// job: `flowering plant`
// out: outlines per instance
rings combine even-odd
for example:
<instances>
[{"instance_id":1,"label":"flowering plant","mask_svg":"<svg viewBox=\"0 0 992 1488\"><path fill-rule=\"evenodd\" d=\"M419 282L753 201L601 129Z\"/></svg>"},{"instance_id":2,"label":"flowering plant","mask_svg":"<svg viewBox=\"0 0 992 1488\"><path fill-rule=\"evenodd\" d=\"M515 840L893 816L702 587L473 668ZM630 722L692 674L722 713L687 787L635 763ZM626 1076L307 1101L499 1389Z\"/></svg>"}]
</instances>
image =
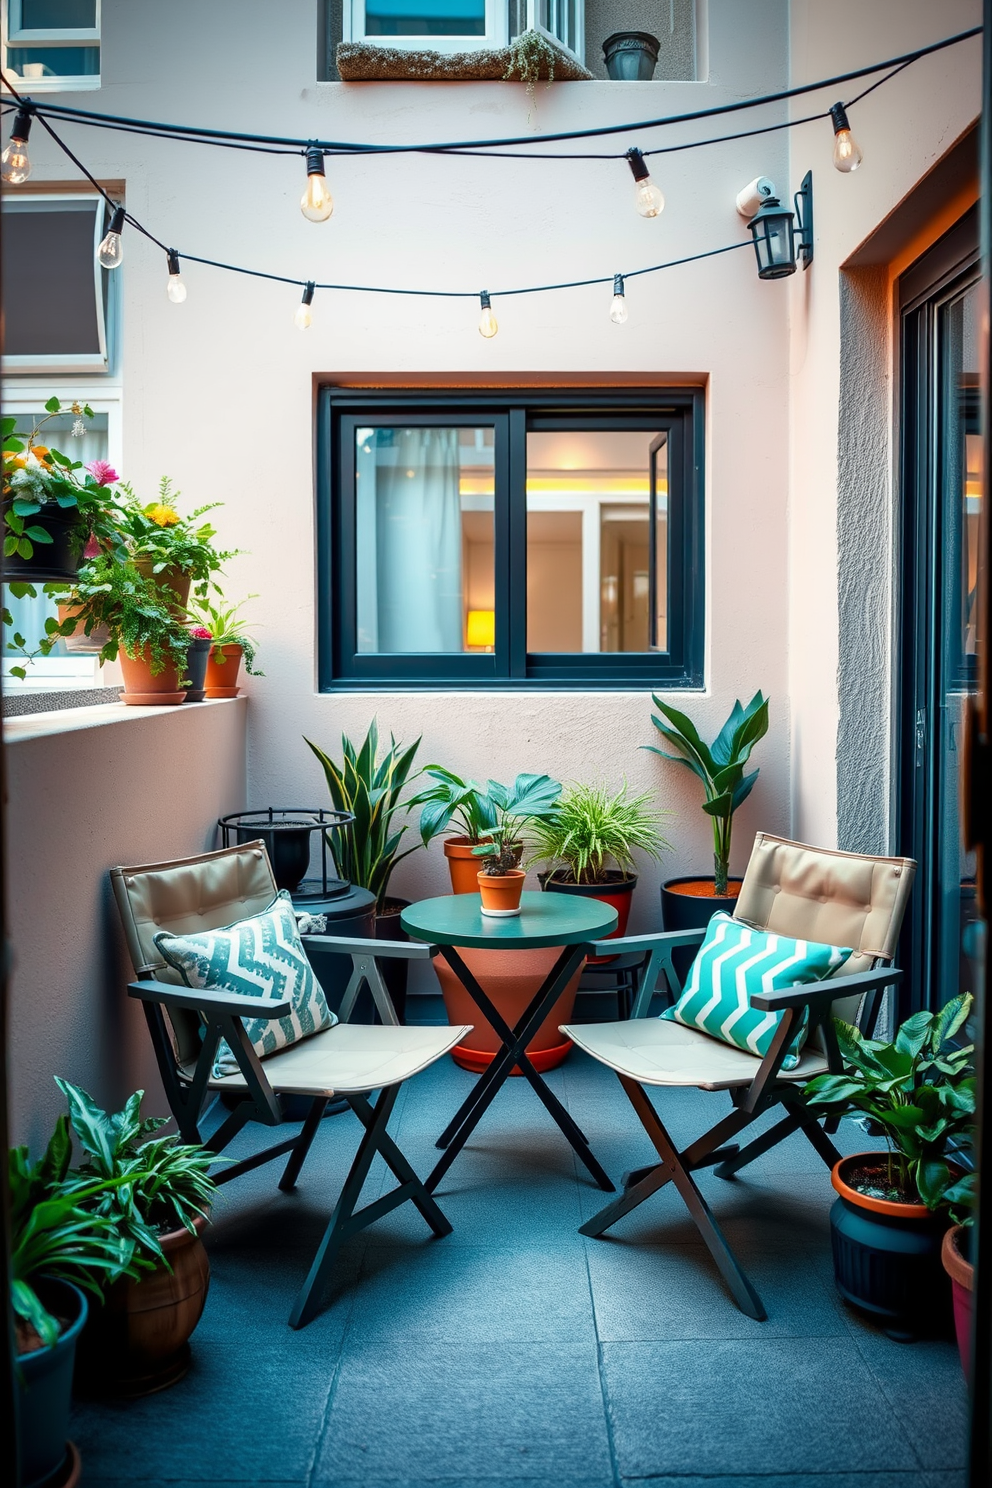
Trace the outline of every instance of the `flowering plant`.
<instances>
[{"instance_id":1,"label":"flowering plant","mask_svg":"<svg viewBox=\"0 0 992 1488\"><path fill-rule=\"evenodd\" d=\"M255 642L245 634L245 622L239 618L237 612L247 600L258 596L249 594L246 599L230 607L214 606L204 601L190 608L190 617L198 622L189 634L201 637L207 636L214 642L210 656L219 665L226 664L227 659L222 648L226 645L239 645L242 649L246 670L251 675L265 675L255 669Z\"/></svg>"},{"instance_id":2,"label":"flowering plant","mask_svg":"<svg viewBox=\"0 0 992 1488\"><path fill-rule=\"evenodd\" d=\"M16 419L10 416L0 420L2 436L2 501L5 557L33 558L36 545L52 544L53 537L36 518L59 510L76 511L79 517L69 541L87 557L105 549L123 557L123 539L118 523L119 511L113 488L119 476L106 461L96 460L85 466L40 441L41 431L46 423L70 411L75 417L72 436L85 434L85 419L93 417L93 409L76 401L66 407L54 396L45 405L45 415L35 421L29 435L23 440L15 436Z\"/></svg>"},{"instance_id":3,"label":"flowering plant","mask_svg":"<svg viewBox=\"0 0 992 1488\"><path fill-rule=\"evenodd\" d=\"M211 578L237 550L220 551L214 545L215 530L211 523L198 520L221 503L212 503L198 508L184 518L176 508L180 493L172 491L171 479L164 477L160 480L158 500L142 505L130 485L122 483L121 489L126 499L121 509L121 525L132 556L157 577L169 569L178 569L192 578L195 596L204 601L211 587L220 592L216 584L211 585Z\"/></svg>"}]
</instances>

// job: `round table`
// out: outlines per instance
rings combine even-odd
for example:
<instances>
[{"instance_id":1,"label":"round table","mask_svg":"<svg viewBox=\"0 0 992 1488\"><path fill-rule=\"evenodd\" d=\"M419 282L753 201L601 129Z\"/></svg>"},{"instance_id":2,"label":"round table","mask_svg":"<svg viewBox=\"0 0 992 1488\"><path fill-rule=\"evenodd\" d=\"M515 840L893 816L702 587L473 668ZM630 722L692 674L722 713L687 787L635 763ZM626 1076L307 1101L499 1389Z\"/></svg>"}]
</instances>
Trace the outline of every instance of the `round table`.
<instances>
[{"instance_id":1,"label":"round table","mask_svg":"<svg viewBox=\"0 0 992 1488\"><path fill-rule=\"evenodd\" d=\"M437 1146L446 1150L425 1185L432 1192L515 1065L527 1079L599 1186L608 1192L615 1188L591 1151L586 1137L527 1057L526 1044L554 1004L592 944L617 929L617 911L601 900L537 892L524 892L519 916L493 918L482 915L479 894L447 895L414 903L402 912L401 922L410 937L444 949L445 960L502 1040L502 1047L437 1142ZM461 958L456 948L513 950L562 946L561 954L516 1025L511 1028Z\"/></svg>"}]
</instances>

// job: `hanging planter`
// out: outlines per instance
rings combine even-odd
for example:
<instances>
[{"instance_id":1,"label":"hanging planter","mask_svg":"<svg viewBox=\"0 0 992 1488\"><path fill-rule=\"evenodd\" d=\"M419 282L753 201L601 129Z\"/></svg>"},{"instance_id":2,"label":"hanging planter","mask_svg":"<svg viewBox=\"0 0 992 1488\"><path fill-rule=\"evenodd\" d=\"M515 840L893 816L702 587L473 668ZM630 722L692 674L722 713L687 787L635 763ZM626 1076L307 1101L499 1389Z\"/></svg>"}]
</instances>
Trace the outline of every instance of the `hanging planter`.
<instances>
[{"instance_id":1,"label":"hanging planter","mask_svg":"<svg viewBox=\"0 0 992 1488\"><path fill-rule=\"evenodd\" d=\"M30 556L22 556L21 552L4 553L3 576L6 582L25 582L36 583L72 581L80 566L85 538L85 523L76 507L64 508L53 502L41 507L37 512L24 519L24 534L31 547Z\"/></svg>"}]
</instances>

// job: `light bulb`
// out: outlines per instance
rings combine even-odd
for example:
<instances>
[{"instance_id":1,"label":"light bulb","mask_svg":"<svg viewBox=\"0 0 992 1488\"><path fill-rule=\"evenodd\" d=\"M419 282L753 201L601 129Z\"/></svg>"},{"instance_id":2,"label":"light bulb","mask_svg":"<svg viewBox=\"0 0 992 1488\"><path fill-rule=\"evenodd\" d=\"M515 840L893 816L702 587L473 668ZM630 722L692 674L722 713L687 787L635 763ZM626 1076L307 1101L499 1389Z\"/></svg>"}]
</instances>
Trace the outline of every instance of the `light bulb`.
<instances>
[{"instance_id":1,"label":"light bulb","mask_svg":"<svg viewBox=\"0 0 992 1488\"><path fill-rule=\"evenodd\" d=\"M484 291L480 295L481 312L478 329L481 335L485 338L490 339L498 333L498 323L492 310L489 293Z\"/></svg>"},{"instance_id":2,"label":"light bulb","mask_svg":"<svg viewBox=\"0 0 992 1488\"><path fill-rule=\"evenodd\" d=\"M306 219L313 222L326 221L332 214L334 206L333 199L327 185L324 171L323 152L316 148L312 147L307 150L307 166L308 176L306 189L301 199L301 211Z\"/></svg>"},{"instance_id":3,"label":"light bulb","mask_svg":"<svg viewBox=\"0 0 992 1488\"><path fill-rule=\"evenodd\" d=\"M834 129L833 160L834 167L841 173L854 173L863 161L863 153L851 131L844 104L838 103L831 107L830 114Z\"/></svg>"},{"instance_id":4,"label":"light bulb","mask_svg":"<svg viewBox=\"0 0 992 1488\"><path fill-rule=\"evenodd\" d=\"M31 164L28 153L28 139L31 123L31 114L20 108L15 116L9 142L0 155L0 179L11 185L19 185L26 181L31 173Z\"/></svg>"},{"instance_id":5,"label":"light bulb","mask_svg":"<svg viewBox=\"0 0 992 1488\"><path fill-rule=\"evenodd\" d=\"M302 299L295 312L294 323L298 329L302 331L310 328L312 321L312 313L311 308L315 287L314 282L309 281L304 288Z\"/></svg>"},{"instance_id":6,"label":"light bulb","mask_svg":"<svg viewBox=\"0 0 992 1488\"><path fill-rule=\"evenodd\" d=\"M647 218L658 217L665 207L665 199L661 190L652 182L642 152L638 149L633 147L626 152L626 157L635 181L635 206L639 214Z\"/></svg>"},{"instance_id":7,"label":"light bulb","mask_svg":"<svg viewBox=\"0 0 992 1488\"><path fill-rule=\"evenodd\" d=\"M167 255L168 265L167 294L171 302L178 304L183 303L187 296L187 289L181 278L178 255L174 250L170 250Z\"/></svg>"},{"instance_id":8,"label":"light bulb","mask_svg":"<svg viewBox=\"0 0 992 1488\"><path fill-rule=\"evenodd\" d=\"M610 319L615 324L623 324L627 321L628 315L624 293L624 281L622 275L618 274L614 276L614 291L610 311Z\"/></svg>"},{"instance_id":9,"label":"light bulb","mask_svg":"<svg viewBox=\"0 0 992 1488\"><path fill-rule=\"evenodd\" d=\"M99 245L97 256L100 265L109 270L117 269L123 261L123 248L121 234L125 218L125 213L123 207L117 207L113 213L108 232Z\"/></svg>"}]
</instances>

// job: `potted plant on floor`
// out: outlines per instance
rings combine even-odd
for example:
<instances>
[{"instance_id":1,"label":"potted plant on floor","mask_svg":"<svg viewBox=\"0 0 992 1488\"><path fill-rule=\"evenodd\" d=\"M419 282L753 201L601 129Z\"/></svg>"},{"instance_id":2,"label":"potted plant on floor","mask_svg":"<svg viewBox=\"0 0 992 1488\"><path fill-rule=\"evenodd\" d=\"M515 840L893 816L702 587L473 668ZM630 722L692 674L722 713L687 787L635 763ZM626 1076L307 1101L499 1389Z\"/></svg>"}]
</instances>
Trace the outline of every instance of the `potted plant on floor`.
<instances>
[{"instance_id":1,"label":"potted plant on floor","mask_svg":"<svg viewBox=\"0 0 992 1488\"><path fill-rule=\"evenodd\" d=\"M474 848L487 840L495 823L494 807L485 789L473 781L462 779L444 766L432 764L424 767L423 771L433 782L410 800L409 807L422 807L419 826L424 847L453 824L461 829L459 833L445 837L443 845L454 894L479 892L478 877L479 867Z\"/></svg>"},{"instance_id":2,"label":"potted plant on floor","mask_svg":"<svg viewBox=\"0 0 992 1488\"><path fill-rule=\"evenodd\" d=\"M706 746L689 717L652 695L661 717L652 716L652 722L675 753L650 744L642 747L685 766L703 782L705 793L703 810L712 820L715 871L713 878L697 875L673 879L662 884L661 895L664 928L671 931L705 928L714 912L721 909L732 914L742 880L729 878L729 869L733 816L753 788L759 772L744 773L755 744L768 732L768 703L758 691L745 709L738 700L712 745Z\"/></svg>"},{"instance_id":3,"label":"potted plant on floor","mask_svg":"<svg viewBox=\"0 0 992 1488\"><path fill-rule=\"evenodd\" d=\"M944 1199L953 1224L944 1234L941 1250L942 1265L951 1282L955 1334L962 1366L966 1378L971 1379L971 1356L974 1273L973 1245L974 1237L973 1215L977 1181L975 1172L968 1172L944 1194Z\"/></svg>"},{"instance_id":4,"label":"potted plant on floor","mask_svg":"<svg viewBox=\"0 0 992 1488\"><path fill-rule=\"evenodd\" d=\"M120 1112L108 1115L81 1087L56 1079L68 1102L70 1126L84 1153L84 1160L69 1176L65 1187L81 1208L110 1223L126 1261L138 1260L145 1270L112 1279L99 1306L93 1309L80 1341L79 1358L85 1387L90 1391L133 1396L151 1393L173 1384L187 1372L190 1359L189 1339L201 1317L209 1284L209 1262L200 1237L216 1187L208 1171L216 1155L198 1144L181 1144L176 1136L156 1135L169 1118L140 1118L142 1091L134 1093Z\"/></svg>"},{"instance_id":5,"label":"potted plant on floor","mask_svg":"<svg viewBox=\"0 0 992 1488\"><path fill-rule=\"evenodd\" d=\"M94 417L91 407L74 402L66 407L54 396L45 405L45 416L35 421L29 434L22 440L15 435L16 418L0 419L3 441L2 505L4 537L4 573L6 581L64 581L73 578L82 560L102 550L124 556L123 540L119 525L120 510L112 488L119 478L107 461L95 460L86 465L41 442L44 425L69 413L74 417L72 434L85 434L85 419Z\"/></svg>"},{"instance_id":6,"label":"potted plant on floor","mask_svg":"<svg viewBox=\"0 0 992 1488\"><path fill-rule=\"evenodd\" d=\"M107 1185L96 1180L67 1192L66 1181L72 1154L67 1117L60 1115L43 1157L32 1163L26 1146L10 1149L9 1158L11 1304L15 1325L15 1390L23 1488L31 1488L54 1481L73 1486L79 1477L79 1457L67 1436L76 1346L88 1316L87 1293L98 1301L101 1281L138 1272L139 1264L123 1252L115 1226L109 1218L91 1212L86 1203L106 1191Z\"/></svg>"},{"instance_id":7,"label":"potted plant on floor","mask_svg":"<svg viewBox=\"0 0 992 1488\"><path fill-rule=\"evenodd\" d=\"M263 676L263 672L255 668L256 650L255 643L246 632L246 623L237 615L243 604L258 596L250 595L233 606L213 605L206 600L198 600L190 608L189 615L196 629L207 630L212 643L206 665L205 684L206 699L234 698L239 693L238 678L242 657L248 675Z\"/></svg>"},{"instance_id":8,"label":"potted plant on floor","mask_svg":"<svg viewBox=\"0 0 992 1488\"><path fill-rule=\"evenodd\" d=\"M377 720L373 718L363 742L357 746L345 735L341 736L342 760L340 765L309 739L304 740L321 763L334 808L352 814L353 820L326 837L339 875L354 886L371 891L376 897L376 936L385 939L407 939L400 923L400 914L410 901L387 894L390 878L398 863L418 849L418 845L399 851L409 824L398 819L408 810L400 798L409 781L420 739L408 747L400 746L391 735L388 749L381 753ZM383 975L401 1022L405 1011L408 962L391 958L383 962Z\"/></svg>"},{"instance_id":9,"label":"potted plant on floor","mask_svg":"<svg viewBox=\"0 0 992 1488\"><path fill-rule=\"evenodd\" d=\"M853 1025L834 1020L844 1073L818 1075L805 1086L804 1101L819 1114L860 1113L869 1131L884 1136L887 1149L845 1157L833 1167L832 1182L839 1196L830 1214L836 1281L843 1298L881 1320L891 1336L906 1340L931 1327L946 1313L947 1292L940 1261L943 1236L948 1226L947 1204L960 1195L963 1172L949 1160L949 1146L970 1144L975 1110L975 1080L971 1070L972 1045L958 1046L953 1040L968 1018L972 1004L971 994L960 994L936 1013L920 1012L905 1020L892 1043L867 1039Z\"/></svg>"},{"instance_id":10,"label":"potted plant on floor","mask_svg":"<svg viewBox=\"0 0 992 1488\"><path fill-rule=\"evenodd\" d=\"M604 785L575 784L565 787L551 814L535 821L532 828L535 847L534 861L543 860L554 865L543 877L544 891L599 898L618 910L617 937L626 934L633 892L637 882L633 852L640 851L656 860L669 845L662 834L664 823L669 814L654 807L649 791L631 798L626 783L613 793Z\"/></svg>"}]
</instances>

